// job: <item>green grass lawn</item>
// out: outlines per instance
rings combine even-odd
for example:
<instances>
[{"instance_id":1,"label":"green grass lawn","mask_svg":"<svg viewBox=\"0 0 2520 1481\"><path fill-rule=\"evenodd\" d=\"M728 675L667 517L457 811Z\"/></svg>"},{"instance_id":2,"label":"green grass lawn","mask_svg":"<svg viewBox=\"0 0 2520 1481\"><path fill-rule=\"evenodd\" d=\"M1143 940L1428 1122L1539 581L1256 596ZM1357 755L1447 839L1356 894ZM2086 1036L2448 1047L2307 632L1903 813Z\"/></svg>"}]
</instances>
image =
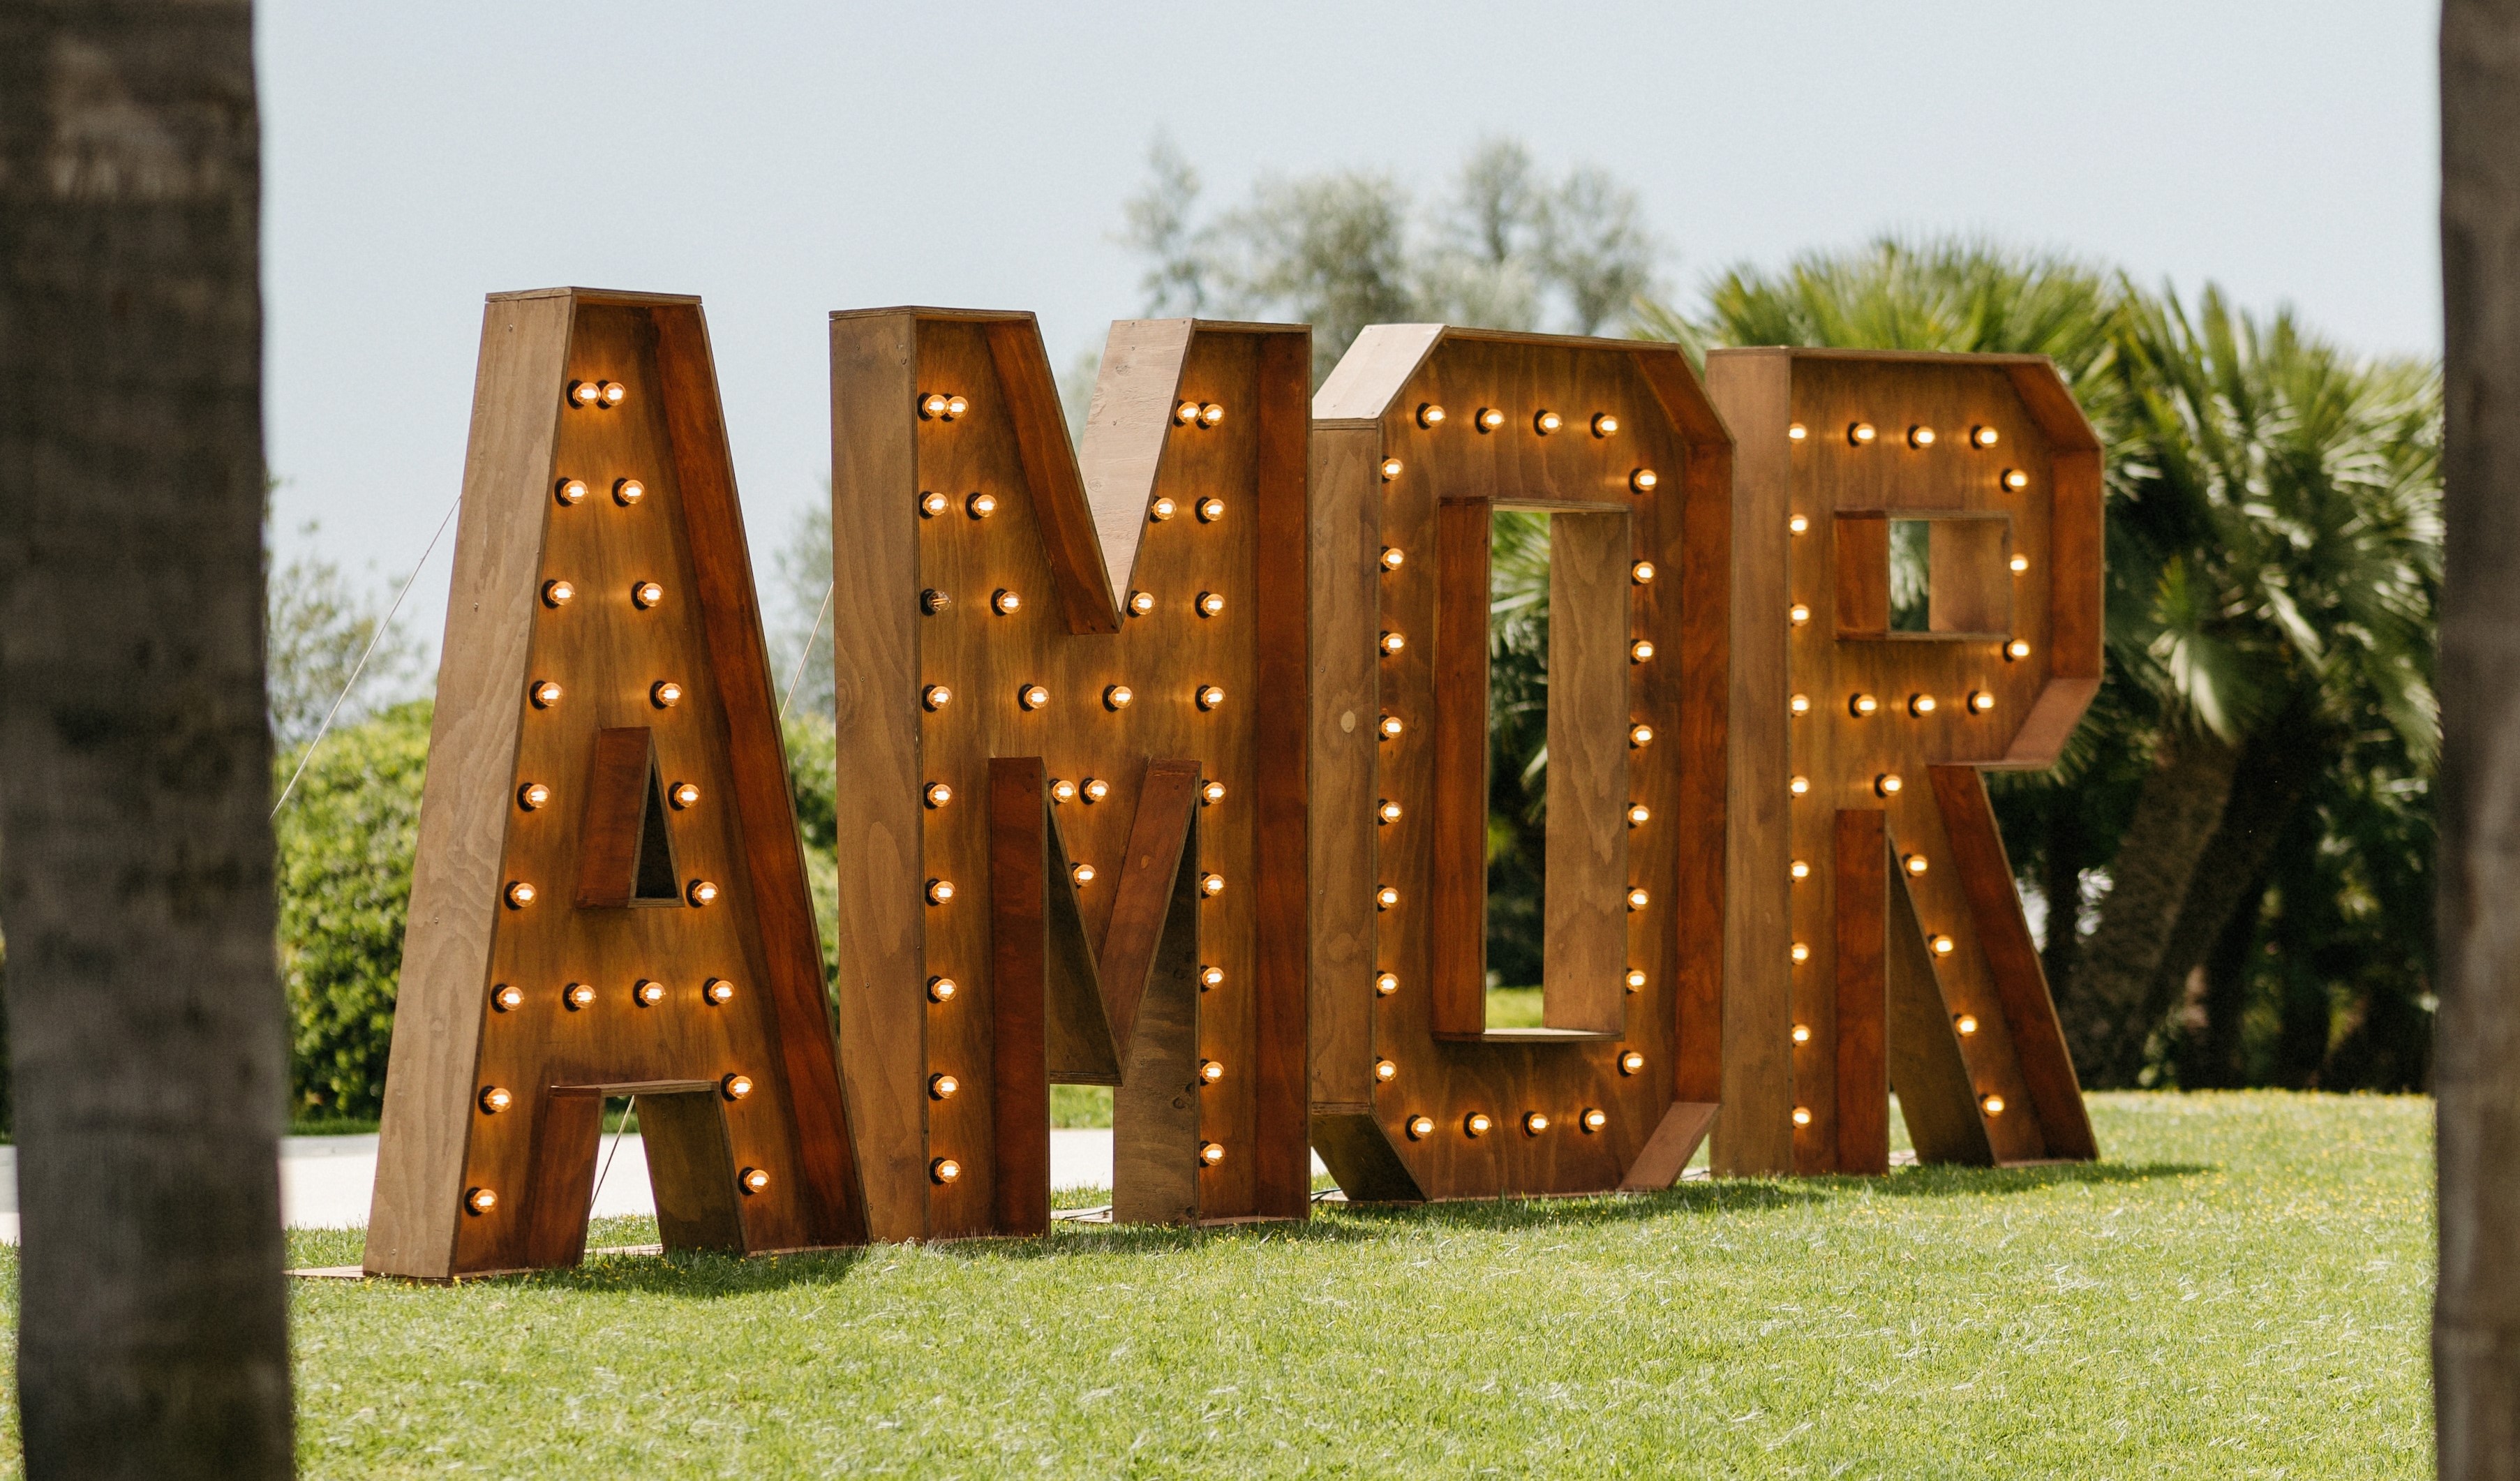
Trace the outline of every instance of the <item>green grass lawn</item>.
<instances>
[{"instance_id":1,"label":"green grass lawn","mask_svg":"<svg viewBox=\"0 0 2520 1481\"><path fill-rule=\"evenodd\" d=\"M2408 1099L2129 1094L2092 1098L2106 1164L2001 1172L1899 1171L1883 1181L1693 1183L1657 1196L1327 1211L1308 1225L1193 1233L1063 1227L1050 1238L768 1260L605 1258L571 1274L430 1287L389 1282L299 1282L293 1290L302 1469L310 1476L393 1476L467 1470L506 1476L1423 1474L1933 1477L2323 1477L2430 1475L2426 1329L2433 1265L2430 1102ZM355 1261L354 1234L295 1234L291 1253L305 1265ZM606 1221L596 1243L652 1239L641 1221Z\"/></svg>"}]
</instances>

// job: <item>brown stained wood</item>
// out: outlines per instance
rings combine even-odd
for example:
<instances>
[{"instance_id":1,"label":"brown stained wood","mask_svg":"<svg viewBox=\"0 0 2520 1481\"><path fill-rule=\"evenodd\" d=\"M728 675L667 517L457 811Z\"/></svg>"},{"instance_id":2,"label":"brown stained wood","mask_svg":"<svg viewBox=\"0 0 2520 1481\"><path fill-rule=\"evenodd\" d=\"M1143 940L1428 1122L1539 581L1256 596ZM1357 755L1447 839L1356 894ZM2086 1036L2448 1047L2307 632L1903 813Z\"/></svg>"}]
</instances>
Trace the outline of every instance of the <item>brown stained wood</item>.
<instances>
[{"instance_id":1,"label":"brown stained wood","mask_svg":"<svg viewBox=\"0 0 2520 1481\"><path fill-rule=\"evenodd\" d=\"M1373 815L1377 727L1375 666L1379 433L1370 423L1316 424L1312 430L1308 644L1313 657L1308 764L1309 993L1309 1100L1313 1114L1366 1111L1372 1097L1374 829L1359 822Z\"/></svg>"},{"instance_id":2,"label":"brown stained wood","mask_svg":"<svg viewBox=\"0 0 2520 1481\"><path fill-rule=\"evenodd\" d=\"M1944 996L1906 877L1894 868L1888 874L1886 1043L1889 1081L1919 1163L1992 1166L1996 1157L1968 1072L1951 1008Z\"/></svg>"},{"instance_id":3,"label":"brown stained wood","mask_svg":"<svg viewBox=\"0 0 2520 1481\"><path fill-rule=\"evenodd\" d=\"M1652 1191L1667 1189L1677 1182L1714 1123L1720 1106L1712 1102L1675 1101L1666 1111L1642 1150L1622 1177L1618 1188L1624 1191Z\"/></svg>"},{"instance_id":4,"label":"brown stained wood","mask_svg":"<svg viewBox=\"0 0 2520 1481\"><path fill-rule=\"evenodd\" d=\"M561 411L559 396L574 301L566 297L493 299L485 310L431 739L431 755L478 758L474 766L432 766L426 781L383 1110L384 1122L363 1263L371 1273L439 1279L452 1274L462 1198L465 1148L474 1115L471 1088L490 959L502 850L513 803L506 786L517 745L542 532L541 514Z\"/></svg>"},{"instance_id":5,"label":"brown stained wood","mask_svg":"<svg viewBox=\"0 0 2520 1481\"><path fill-rule=\"evenodd\" d=\"M1888 634L1891 611L1889 584L1889 523L1880 512L1868 511L1836 516L1835 604L1837 633L1844 638L1877 638Z\"/></svg>"},{"instance_id":6,"label":"brown stained wood","mask_svg":"<svg viewBox=\"0 0 2520 1481\"><path fill-rule=\"evenodd\" d=\"M1138 547L1148 522L1146 505L1166 443L1175 426L1176 396L1193 327L1193 320L1116 320L1108 330L1087 424L1096 458L1079 462L1111 592L1127 592Z\"/></svg>"},{"instance_id":7,"label":"brown stained wood","mask_svg":"<svg viewBox=\"0 0 2520 1481\"><path fill-rule=\"evenodd\" d=\"M1887 878L1890 868L1884 813L1875 810L1845 809L1836 813L1834 850L1834 1172L1874 1175L1888 1171L1888 1135L1886 1021Z\"/></svg>"},{"instance_id":8,"label":"brown stained wood","mask_svg":"<svg viewBox=\"0 0 2520 1481\"><path fill-rule=\"evenodd\" d=\"M1928 627L1936 633L2009 635L2012 625L2013 575L2006 564L2010 552L2009 523L2006 519L1978 517L1930 520L1928 530L1929 603Z\"/></svg>"},{"instance_id":9,"label":"brown stained wood","mask_svg":"<svg viewBox=\"0 0 2520 1481\"><path fill-rule=\"evenodd\" d=\"M1625 1028L1629 803L1629 696L1633 542L1627 510L1605 515L1555 515L1551 517L1547 791L1544 1000L1545 1023L1552 1028L1617 1035Z\"/></svg>"},{"instance_id":10,"label":"brown stained wood","mask_svg":"<svg viewBox=\"0 0 2520 1481\"><path fill-rule=\"evenodd\" d=\"M1436 324L1369 325L1359 334L1313 397L1309 415L1314 422L1348 420L1370 422L1385 417L1403 386L1420 370L1440 339L1454 331Z\"/></svg>"},{"instance_id":11,"label":"brown stained wood","mask_svg":"<svg viewBox=\"0 0 2520 1481\"><path fill-rule=\"evenodd\" d=\"M2104 575L2103 494L2099 452L2095 450L2057 454L2050 465L2054 485L2050 560L2053 570L2049 583L2050 669L2058 681L2083 680L2096 684L2103 671L2102 586Z\"/></svg>"},{"instance_id":12,"label":"brown stained wood","mask_svg":"<svg viewBox=\"0 0 2520 1481\"><path fill-rule=\"evenodd\" d=\"M742 1198L721 1094L716 1085L703 1084L678 1090L654 1090L640 1092L635 1106L650 1176L661 1245L666 1250L707 1250L733 1254L745 1253L740 1205Z\"/></svg>"},{"instance_id":13,"label":"brown stained wood","mask_svg":"<svg viewBox=\"0 0 2520 1481\"><path fill-rule=\"evenodd\" d=\"M1200 1218L1202 1172L1197 1156L1202 1095L1209 1090L1198 1074L1200 938L1194 816L1185 814L1182 826L1192 836L1173 842L1174 868L1160 880L1162 908L1143 991L1126 1043L1127 1061L1113 1098L1113 1219L1126 1224L1188 1224Z\"/></svg>"},{"instance_id":14,"label":"brown stained wood","mask_svg":"<svg viewBox=\"0 0 2520 1481\"><path fill-rule=\"evenodd\" d=\"M1047 898L1052 888L1044 771L1039 758L993 758L988 767L990 945L992 956L990 1090L993 1112L994 1184L991 1234L1035 1234L1048 1232L1050 1163L1048 1012L1045 969Z\"/></svg>"},{"instance_id":15,"label":"brown stained wood","mask_svg":"<svg viewBox=\"0 0 2520 1481\"><path fill-rule=\"evenodd\" d=\"M1154 760L1148 763L1128 840L1117 871L1112 912L1097 957L1100 985L1112 1042L1131 1044L1140 1010L1176 899L1175 882L1197 804L1198 763L1189 760Z\"/></svg>"},{"instance_id":16,"label":"brown stained wood","mask_svg":"<svg viewBox=\"0 0 2520 1481\"><path fill-rule=\"evenodd\" d=\"M1055 815L1047 818L1048 868L1043 877L1047 924L1046 1027L1050 1083L1117 1085L1122 1076L1121 1041L1115 1037L1106 1007L1105 987L1072 873L1076 863Z\"/></svg>"},{"instance_id":17,"label":"brown stained wood","mask_svg":"<svg viewBox=\"0 0 2520 1481\"><path fill-rule=\"evenodd\" d=\"M1722 418L1676 350L1639 350L1637 364L1682 438L1680 502L1647 501L1639 552L1679 577L1657 579L1640 603L1644 630L1664 651L1631 689L1640 714L1659 715L1676 745L1660 764L1668 780L1661 789L1641 785L1632 759L1631 791L1688 825L1646 835L1671 851L1672 909L1659 927L1648 913L1640 929L1665 931L1668 941L1639 954L1672 957L1673 1008L1668 1043L1674 1065L1673 1094L1679 1101L1720 1105L1724 1095L1728 973L1732 961L1727 917L1732 815L1732 732L1734 580L1743 567L1736 559L1735 447ZM1659 873L1645 859L1630 861L1641 876Z\"/></svg>"},{"instance_id":18,"label":"brown stained wood","mask_svg":"<svg viewBox=\"0 0 2520 1481\"><path fill-rule=\"evenodd\" d=\"M1966 767L1932 767L1930 785L1950 840L1954 870L1965 897L1976 938L1991 969L2006 1028L2040 1136L2041 1156L2085 1160L2097 1158L2096 1143L2037 949L2028 927L1983 781Z\"/></svg>"},{"instance_id":19,"label":"brown stained wood","mask_svg":"<svg viewBox=\"0 0 2520 1481\"><path fill-rule=\"evenodd\" d=\"M988 324L986 332L1007 417L1012 420L1027 481L1034 492L1040 531L1055 589L1072 633L1116 633L1120 618L1094 532L1094 512L1067 434L1065 416L1038 331L1027 314L1021 321L1002 320Z\"/></svg>"},{"instance_id":20,"label":"brown stained wood","mask_svg":"<svg viewBox=\"0 0 2520 1481\"><path fill-rule=\"evenodd\" d=\"M581 907L626 907L632 903L641 881L641 845L654 780L654 749L651 732L646 726L600 730L595 738L580 830L578 882L574 902ZM668 887L667 898L670 904L681 905L679 887ZM678 879L667 858L667 879Z\"/></svg>"},{"instance_id":21,"label":"brown stained wood","mask_svg":"<svg viewBox=\"0 0 2520 1481\"><path fill-rule=\"evenodd\" d=\"M595 1161L606 1095L600 1088L554 1087L542 1096L532 1132L527 1220L518 1266L529 1268L565 1268L581 1261L594 1192Z\"/></svg>"},{"instance_id":22,"label":"brown stained wood","mask_svg":"<svg viewBox=\"0 0 2520 1481\"><path fill-rule=\"evenodd\" d=\"M2063 678L2051 680L2040 689L2029 712L2000 761L1983 768L1989 770L2042 770L2053 765L2098 691L2100 680Z\"/></svg>"},{"instance_id":23,"label":"brown stained wood","mask_svg":"<svg viewBox=\"0 0 2520 1481\"><path fill-rule=\"evenodd\" d=\"M1427 1197L1377 1118L1370 1112L1315 1111L1311 1134L1314 1148L1344 1194L1353 1202L1423 1202Z\"/></svg>"},{"instance_id":24,"label":"brown stained wood","mask_svg":"<svg viewBox=\"0 0 2520 1481\"><path fill-rule=\"evenodd\" d=\"M1433 713L1424 719L1435 730L1432 786L1426 805L1431 816L1431 868L1424 901L1413 903L1430 921L1431 1022L1438 1037L1475 1037L1485 1032L1485 892L1489 782L1487 700L1490 685L1488 624L1491 575L1492 507L1484 503L1446 502L1437 510L1435 527L1436 600L1432 631L1420 630L1433 649Z\"/></svg>"}]
</instances>

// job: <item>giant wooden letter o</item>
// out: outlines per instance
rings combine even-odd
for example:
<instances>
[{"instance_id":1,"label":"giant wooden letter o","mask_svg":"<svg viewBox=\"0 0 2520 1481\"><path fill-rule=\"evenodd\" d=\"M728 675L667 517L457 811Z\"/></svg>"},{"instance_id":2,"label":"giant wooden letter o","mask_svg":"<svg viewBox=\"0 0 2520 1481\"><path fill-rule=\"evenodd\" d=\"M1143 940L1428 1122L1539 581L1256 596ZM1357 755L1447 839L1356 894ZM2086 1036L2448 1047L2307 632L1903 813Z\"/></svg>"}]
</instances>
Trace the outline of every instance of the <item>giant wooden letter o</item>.
<instances>
[{"instance_id":1,"label":"giant wooden letter o","mask_svg":"<svg viewBox=\"0 0 2520 1481\"><path fill-rule=\"evenodd\" d=\"M1723 940L1731 442L1676 346L1386 325L1366 331L1315 399L1313 1109L1315 1145L1351 1197L1409 1199L1661 1187L1676 1178L1712 1119L1718 1083ZM1494 511L1544 511L1551 518L1550 704L1543 1029L1487 1030L1484 1017L1490 534Z\"/></svg>"}]
</instances>

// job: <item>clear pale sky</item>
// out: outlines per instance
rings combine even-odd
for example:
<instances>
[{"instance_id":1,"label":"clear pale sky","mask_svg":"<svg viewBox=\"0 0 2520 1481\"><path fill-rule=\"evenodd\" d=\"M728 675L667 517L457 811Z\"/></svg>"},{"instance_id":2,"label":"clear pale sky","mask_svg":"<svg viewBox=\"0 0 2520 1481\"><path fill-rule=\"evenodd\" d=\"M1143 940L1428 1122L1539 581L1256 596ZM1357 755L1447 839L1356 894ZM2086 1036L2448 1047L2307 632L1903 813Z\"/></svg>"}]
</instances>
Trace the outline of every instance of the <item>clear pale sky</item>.
<instances>
[{"instance_id":1,"label":"clear pale sky","mask_svg":"<svg viewBox=\"0 0 2520 1481\"><path fill-rule=\"evenodd\" d=\"M2436 6L2425 0L1709 4L661 4L639 0L383 5L263 0L257 33L264 140L267 423L281 555L307 548L299 525L321 520L314 544L375 588L407 573L458 489L483 293L562 284L700 293L705 299L757 567L820 487L829 460L826 312L905 302L1036 310L1058 365L1141 309L1138 262L1112 239L1154 134L1166 130L1202 173L1211 205L1239 201L1257 174L1368 166L1434 194L1480 137L1518 136L1550 170L1598 163L1641 192L1682 301L1715 269L1898 231L1966 231L2100 257L2187 291L2212 278L2254 308L2289 301L2317 326L2362 349L2438 353ZM433 652L443 613L449 551L438 549L409 605Z\"/></svg>"}]
</instances>

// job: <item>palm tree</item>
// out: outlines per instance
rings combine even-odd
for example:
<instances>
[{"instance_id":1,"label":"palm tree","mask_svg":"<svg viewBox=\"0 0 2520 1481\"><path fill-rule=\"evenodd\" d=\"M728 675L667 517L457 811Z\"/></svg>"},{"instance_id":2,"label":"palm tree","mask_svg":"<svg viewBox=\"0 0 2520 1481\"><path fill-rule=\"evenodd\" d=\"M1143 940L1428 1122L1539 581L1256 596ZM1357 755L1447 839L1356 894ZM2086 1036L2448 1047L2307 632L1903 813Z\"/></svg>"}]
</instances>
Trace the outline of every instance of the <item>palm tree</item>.
<instances>
[{"instance_id":1,"label":"palm tree","mask_svg":"<svg viewBox=\"0 0 2520 1481\"><path fill-rule=\"evenodd\" d=\"M287 1079L281 993L274 966L272 790L264 688L257 125L249 8L246 3L78 6L0 0L0 838L22 1240L17 1378L26 1473L36 1477L283 1477L293 1462L276 1143Z\"/></svg>"}]
</instances>

